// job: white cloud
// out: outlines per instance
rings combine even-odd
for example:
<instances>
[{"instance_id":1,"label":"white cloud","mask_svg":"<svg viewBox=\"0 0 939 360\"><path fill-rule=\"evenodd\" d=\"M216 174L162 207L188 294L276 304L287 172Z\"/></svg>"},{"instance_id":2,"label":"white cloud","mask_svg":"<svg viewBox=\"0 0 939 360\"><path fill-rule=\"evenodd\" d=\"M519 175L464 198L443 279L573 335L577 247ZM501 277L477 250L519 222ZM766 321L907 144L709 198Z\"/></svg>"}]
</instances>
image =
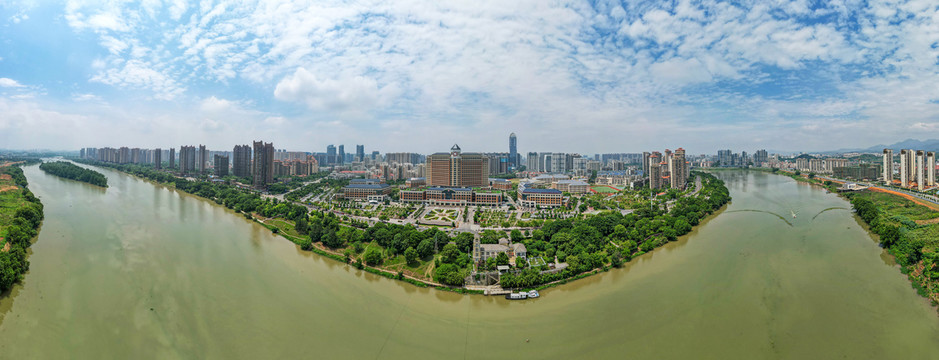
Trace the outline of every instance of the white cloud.
<instances>
[{"instance_id":1,"label":"white cloud","mask_svg":"<svg viewBox=\"0 0 939 360\"><path fill-rule=\"evenodd\" d=\"M274 92L275 98L284 101L300 102L315 110L343 111L348 110L367 110L376 105L379 100L379 91L375 80L360 76L338 79L319 79L304 68L298 68L295 73L284 78L277 85Z\"/></svg>"},{"instance_id":2,"label":"white cloud","mask_svg":"<svg viewBox=\"0 0 939 360\"><path fill-rule=\"evenodd\" d=\"M0 87L9 88L19 88L24 87L23 85L12 79L8 78L0 78Z\"/></svg>"}]
</instances>

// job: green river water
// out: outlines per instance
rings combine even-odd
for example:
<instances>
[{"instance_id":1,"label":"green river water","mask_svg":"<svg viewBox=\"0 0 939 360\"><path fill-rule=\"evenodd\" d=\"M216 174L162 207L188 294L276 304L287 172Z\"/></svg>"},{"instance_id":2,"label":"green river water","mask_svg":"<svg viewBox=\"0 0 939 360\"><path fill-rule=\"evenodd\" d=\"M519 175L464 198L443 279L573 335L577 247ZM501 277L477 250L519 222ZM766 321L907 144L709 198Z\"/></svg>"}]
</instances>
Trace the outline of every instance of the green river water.
<instances>
[{"instance_id":1,"label":"green river water","mask_svg":"<svg viewBox=\"0 0 939 360\"><path fill-rule=\"evenodd\" d=\"M847 201L785 177L755 172L717 172L730 189L734 200L723 212L683 238L612 271L542 292L540 299L513 302L497 297L469 296L421 288L375 276L298 249L295 245L221 206L107 169L97 169L108 177L109 189L57 178L32 166L24 168L32 191L43 200L46 218L30 258L31 268L24 281L0 301L0 358L167 358L215 358L420 359L425 358L510 359L637 358L688 359L939 359L939 317L927 301L917 295L904 277L851 214Z\"/></svg>"}]
</instances>

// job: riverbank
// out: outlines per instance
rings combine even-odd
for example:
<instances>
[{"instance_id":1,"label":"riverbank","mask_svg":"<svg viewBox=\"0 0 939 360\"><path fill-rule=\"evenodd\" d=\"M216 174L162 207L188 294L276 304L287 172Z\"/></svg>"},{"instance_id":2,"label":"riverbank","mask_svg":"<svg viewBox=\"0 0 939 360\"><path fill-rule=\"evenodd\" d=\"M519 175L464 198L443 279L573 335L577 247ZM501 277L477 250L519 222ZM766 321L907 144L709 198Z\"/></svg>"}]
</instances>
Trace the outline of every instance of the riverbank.
<instances>
[{"instance_id":1,"label":"riverbank","mask_svg":"<svg viewBox=\"0 0 939 360\"><path fill-rule=\"evenodd\" d=\"M42 203L28 188L28 183L19 164L13 165L5 165L0 168L0 293L7 294L14 284L20 281L29 268L28 249L38 236L44 216ZM25 164L36 162L32 161Z\"/></svg>"}]
</instances>

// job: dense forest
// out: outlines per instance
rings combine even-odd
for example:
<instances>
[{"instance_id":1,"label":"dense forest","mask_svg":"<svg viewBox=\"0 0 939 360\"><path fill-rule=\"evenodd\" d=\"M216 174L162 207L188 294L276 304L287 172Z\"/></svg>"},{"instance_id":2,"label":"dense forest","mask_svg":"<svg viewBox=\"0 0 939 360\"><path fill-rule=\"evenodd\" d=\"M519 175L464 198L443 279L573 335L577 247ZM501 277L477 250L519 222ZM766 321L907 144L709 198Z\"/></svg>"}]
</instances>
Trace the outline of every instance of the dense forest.
<instances>
[{"instance_id":1,"label":"dense forest","mask_svg":"<svg viewBox=\"0 0 939 360\"><path fill-rule=\"evenodd\" d=\"M27 249L31 244L31 239L37 235L43 216L43 207L39 199L30 192L27 187L28 183L20 167L16 166L8 166L0 169L0 173L10 175L14 184L19 188L15 190L0 193L0 197L4 205L2 211L12 211L11 221L0 223L0 235L4 238L3 242L11 247L6 251L0 251L0 292L6 291L17 281L21 279L23 273L28 270L29 266L27 259ZM4 215L2 219L8 219Z\"/></svg>"},{"instance_id":2,"label":"dense forest","mask_svg":"<svg viewBox=\"0 0 939 360\"><path fill-rule=\"evenodd\" d=\"M102 174L93 170L80 167L68 162L59 161L55 162L44 163L40 165L40 169L48 173L61 177L78 181L80 181L103 187L108 187L107 182L107 178Z\"/></svg>"}]
</instances>

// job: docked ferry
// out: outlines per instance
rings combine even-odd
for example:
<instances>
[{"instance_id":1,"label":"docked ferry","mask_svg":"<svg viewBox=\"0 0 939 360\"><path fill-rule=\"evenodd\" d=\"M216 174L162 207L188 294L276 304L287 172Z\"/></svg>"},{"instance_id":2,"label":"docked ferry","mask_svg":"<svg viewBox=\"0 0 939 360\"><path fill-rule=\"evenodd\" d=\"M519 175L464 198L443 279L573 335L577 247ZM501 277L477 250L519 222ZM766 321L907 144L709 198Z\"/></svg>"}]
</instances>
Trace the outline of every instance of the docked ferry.
<instances>
[{"instance_id":1,"label":"docked ferry","mask_svg":"<svg viewBox=\"0 0 939 360\"><path fill-rule=\"evenodd\" d=\"M521 300L529 298L537 298L541 296L536 290L533 290L526 292L510 293L505 295L506 299L513 300Z\"/></svg>"}]
</instances>

